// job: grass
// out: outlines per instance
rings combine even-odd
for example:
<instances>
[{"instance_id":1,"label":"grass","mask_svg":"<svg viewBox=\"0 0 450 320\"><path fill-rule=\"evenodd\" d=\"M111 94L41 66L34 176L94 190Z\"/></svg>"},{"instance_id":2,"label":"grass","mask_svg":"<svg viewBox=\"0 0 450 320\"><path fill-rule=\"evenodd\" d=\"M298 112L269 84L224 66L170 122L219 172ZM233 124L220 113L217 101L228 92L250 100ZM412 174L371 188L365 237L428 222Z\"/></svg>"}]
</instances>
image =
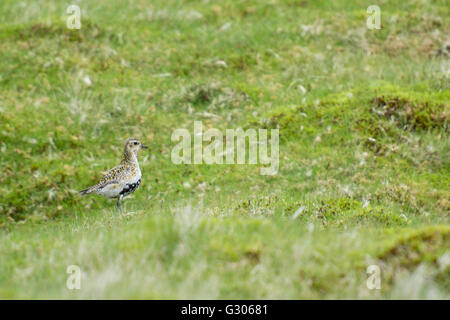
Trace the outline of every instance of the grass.
<instances>
[{"instance_id":1,"label":"grass","mask_svg":"<svg viewBox=\"0 0 450 320\"><path fill-rule=\"evenodd\" d=\"M0 243L0 298L157 298L161 299L200 298L330 298L385 299L449 298L450 182L448 49L449 15L446 1L380 3L382 30L366 29L366 1L264 1L180 2L174 1L80 2L82 29L66 29L66 4L58 1L5 1L0 2L0 53ZM260 165L175 165L170 161L172 132L179 127L193 131L193 121L202 121L205 128L278 128L280 132L280 169L276 176L259 175ZM135 135L151 148L139 157L144 177L140 189L125 201L125 214L117 213L113 201L96 197L80 197L76 191L95 183L104 171L119 162L123 141ZM382 290L368 290L366 268L373 263L381 267ZM81 290L67 290L67 266L78 265L82 271Z\"/></svg>"}]
</instances>

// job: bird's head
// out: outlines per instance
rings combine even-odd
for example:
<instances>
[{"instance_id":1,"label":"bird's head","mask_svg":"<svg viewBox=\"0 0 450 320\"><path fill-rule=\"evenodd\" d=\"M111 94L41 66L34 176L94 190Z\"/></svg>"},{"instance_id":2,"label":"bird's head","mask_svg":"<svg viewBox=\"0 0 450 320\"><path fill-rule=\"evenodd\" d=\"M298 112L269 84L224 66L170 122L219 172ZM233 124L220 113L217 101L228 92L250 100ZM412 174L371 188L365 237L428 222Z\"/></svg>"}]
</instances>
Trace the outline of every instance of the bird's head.
<instances>
[{"instance_id":1,"label":"bird's head","mask_svg":"<svg viewBox=\"0 0 450 320\"><path fill-rule=\"evenodd\" d=\"M129 155L133 154L136 156L137 156L140 149L144 148L148 148L148 147L142 144L138 139L134 138L130 138L125 142L124 151L125 155Z\"/></svg>"}]
</instances>

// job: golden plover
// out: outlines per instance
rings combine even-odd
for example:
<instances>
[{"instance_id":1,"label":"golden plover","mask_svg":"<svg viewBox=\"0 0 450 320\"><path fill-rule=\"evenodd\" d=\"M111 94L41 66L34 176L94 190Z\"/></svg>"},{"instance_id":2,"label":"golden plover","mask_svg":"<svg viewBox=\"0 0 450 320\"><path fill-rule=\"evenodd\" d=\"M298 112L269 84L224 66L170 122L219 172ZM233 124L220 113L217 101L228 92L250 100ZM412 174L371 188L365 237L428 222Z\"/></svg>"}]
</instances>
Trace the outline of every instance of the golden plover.
<instances>
[{"instance_id":1,"label":"golden plover","mask_svg":"<svg viewBox=\"0 0 450 320\"><path fill-rule=\"evenodd\" d=\"M106 175L102 178L98 184L84 190L80 191L81 195L91 194L92 193L109 198L117 198L117 208L121 210L121 202L122 198L132 193L139 187L142 176L137 157L140 149L148 147L140 143L139 139L131 138L125 142L123 158L121 163L106 173Z\"/></svg>"}]
</instances>

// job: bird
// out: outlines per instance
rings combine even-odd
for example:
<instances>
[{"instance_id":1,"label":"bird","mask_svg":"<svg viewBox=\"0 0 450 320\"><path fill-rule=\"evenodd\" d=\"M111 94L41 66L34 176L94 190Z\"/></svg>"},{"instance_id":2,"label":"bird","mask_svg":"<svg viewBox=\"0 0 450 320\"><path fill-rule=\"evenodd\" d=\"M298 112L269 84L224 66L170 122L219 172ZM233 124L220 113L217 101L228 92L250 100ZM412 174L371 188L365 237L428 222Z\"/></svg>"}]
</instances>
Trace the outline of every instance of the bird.
<instances>
[{"instance_id":1,"label":"bird","mask_svg":"<svg viewBox=\"0 0 450 320\"><path fill-rule=\"evenodd\" d=\"M141 149L147 149L148 147L135 138L130 138L125 141L124 148L123 157L120 164L108 171L99 182L99 183L78 192L82 195L95 194L112 199L117 198L117 209L121 211L122 207L121 203L123 198L137 190L141 182L142 176L138 160L138 154Z\"/></svg>"}]
</instances>

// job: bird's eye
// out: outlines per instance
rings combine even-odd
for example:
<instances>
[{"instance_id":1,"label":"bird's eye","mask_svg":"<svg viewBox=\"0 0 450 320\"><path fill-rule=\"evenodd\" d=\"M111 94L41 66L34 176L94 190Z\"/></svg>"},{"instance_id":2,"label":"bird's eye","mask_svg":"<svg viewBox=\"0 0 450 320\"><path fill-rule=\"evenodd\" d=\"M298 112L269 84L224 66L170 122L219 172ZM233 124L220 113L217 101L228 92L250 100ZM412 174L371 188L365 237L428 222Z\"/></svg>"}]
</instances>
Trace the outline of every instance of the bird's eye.
<instances>
[{"instance_id":1,"label":"bird's eye","mask_svg":"<svg viewBox=\"0 0 450 320\"><path fill-rule=\"evenodd\" d=\"M138 142L134 142L134 145L138 145Z\"/></svg>"}]
</instances>

